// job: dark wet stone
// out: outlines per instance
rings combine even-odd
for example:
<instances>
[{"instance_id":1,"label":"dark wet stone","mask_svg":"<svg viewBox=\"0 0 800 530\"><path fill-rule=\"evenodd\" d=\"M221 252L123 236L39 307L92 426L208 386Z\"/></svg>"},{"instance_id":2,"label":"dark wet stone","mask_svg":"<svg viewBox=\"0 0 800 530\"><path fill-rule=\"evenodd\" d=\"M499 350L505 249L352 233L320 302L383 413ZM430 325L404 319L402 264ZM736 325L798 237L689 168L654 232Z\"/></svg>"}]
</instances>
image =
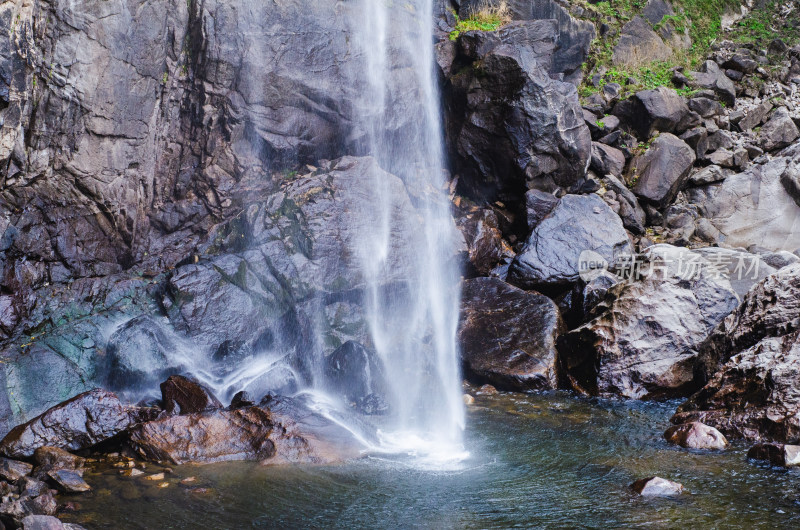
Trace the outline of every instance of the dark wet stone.
<instances>
[{"instance_id":1,"label":"dark wet stone","mask_svg":"<svg viewBox=\"0 0 800 530\"><path fill-rule=\"evenodd\" d=\"M185 414L223 408L222 403L215 397L210 389L197 381L183 376L171 376L160 385L164 407L167 412L173 414Z\"/></svg>"},{"instance_id":2,"label":"dark wet stone","mask_svg":"<svg viewBox=\"0 0 800 530\"><path fill-rule=\"evenodd\" d=\"M76 493L90 491L91 487L84 481L80 474L71 470L62 469L60 470L49 471L48 475L60 490L66 493Z\"/></svg>"}]
</instances>

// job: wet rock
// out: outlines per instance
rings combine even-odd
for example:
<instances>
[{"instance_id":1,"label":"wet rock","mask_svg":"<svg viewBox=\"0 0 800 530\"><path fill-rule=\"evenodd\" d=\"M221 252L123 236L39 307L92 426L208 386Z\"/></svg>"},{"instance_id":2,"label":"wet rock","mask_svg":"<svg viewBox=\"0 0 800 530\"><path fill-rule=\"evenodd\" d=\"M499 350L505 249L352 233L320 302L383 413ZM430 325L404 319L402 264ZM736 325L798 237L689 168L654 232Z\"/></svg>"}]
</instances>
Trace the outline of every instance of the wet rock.
<instances>
[{"instance_id":1,"label":"wet rock","mask_svg":"<svg viewBox=\"0 0 800 530\"><path fill-rule=\"evenodd\" d=\"M92 489L77 472L69 470L61 469L48 472L48 475L60 490L66 493L77 493L89 491Z\"/></svg>"},{"instance_id":2,"label":"wet rock","mask_svg":"<svg viewBox=\"0 0 800 530\"><path fill-rule=\"evenodd\" d=\"M736 88L733 82L725 74L714 61L708 60L702 64L699 72L692 72L691 75L690 85L696 88L700 88L712 90L716 93L720 100L729 107L733 108L736 98Z\"/></svg>"},{"instance_id":3,"label":"wet rock","mask_svg":"<svg viewBox=\"0 0 800 530\"><path fill-rule=\"evenodd\" d=\"M390 406L384 395L372 393L358 399L355 403L356 410L365 415L384 415L390 412Z\"/></svg>"},{"instance_id":4,"label":"wet rock","mask_svg":"<svg viewBox=\"0 0 800 530\"><path fill-rule=\"evenodd\" d=\"M57 517L46 515L30 515L21 520L21 526L22 530L64 530L68 528L75 530L79 526L73 525L64 525Z\"/></svg>"},{"instance_id":5,"label":"wet rock","mask_svg":"<svg viewBox=\"0 0 800 530\"><path fill-rule=\"evenodd\" d=\"M332 463L357 456L361 446L350 433L336 424L313 412L299 401L286 398L277 398L270 401L267 407L258 406L233 410L217 410L185 415L166 416L136 426L130 430L130 445L144 458L151 461L167 461L177 464L191 462L203 463L238 460L254 460L269 463Z\"/></svg>"},{"instance_id":6,"label":"wet rock","mask_svg":"<svg viewBox=\"0 0 800 530\"><path fill-rule=\"evenodd\" d=\"M77 396L50 409L40 416L27 423L15 427L0 443L0 453L13 458L31 458L38 447L53 446L73 451L87 448L115 436L135 423L135 416L129 408L123 405L115 394L101 389L96 389Z\"/></svg>"},{"instance_id":7,"label":"wet rock","mask_svg":"<svg viewBox=\"0 0 800 530\"><path fill-rule=\"evenodd\" d=\"M655 131L666 132L674 132L689 111L686 101L672 89L664 87L660 87L656 89L641 91L626 100L619 102L611 112L621 120L621 127L634 134L641 140L647 140Z\"/></svg>"},{"instance_id":8,"label":"wet rock","mask_svg":"<svg viewBox=\"0 0 800 530\"><path fill-rule=\"evenodd\" d=\"M152 388L173 373L180 372L182 368L175 356L180 347L176 338L165 327L162 323L151 317L145 315L133 319L125 323L110 336L106 350L106 365L107 380L110 388L120 390L129 389Z\"/></svg>"},{"instance_id":9,"label":"wet rock","mask_svg":"<svg viewBox=\"0 0 800 530\"><path fill-rule=\"evenodd\" d=\"M683 491L683 487L681 484L658 477L652 477L641 479L631 484L631 488L637 493L642 496L669 496L680 495Z\"/></svg>"},{"instance_id":10,"label":"wet rock","mask_svg":"<svg viewBox=\"0 0 800 530\"><path fill-rule=\"evenodd\" d=\"M646 215L645 211L640 205L634 193L620 180L614 176L606 175L603 181L605 188L616 193L616 199L620 206L618 214L622 221L625 228L635 234L641 234L645 232Z\"/></svg>"},{"instance_id":11,"label":"wet rock","mask_svg":"<svg viewBox=\"0 0 800 530\"><path fill-rule=\"evenodd\" d=\"M749 459L767 461L776 466L785 467L800 466L800 446L796 445L789 445L777 443L763 443L755 445L748 450L747 456Z\"/></svg>"},{"instance_id":12,"label":"wet rock","mask_svg":"<svg viewBox=\"0 0 800 530\"><path fill-rule=\"evenodd\" d=\"M27 516L34 515L54 515L57 511L57 503L52 494L48 491L35 497L29 497L17 499L9 498L0 503L0 519L13 527L19 527Z\"/></svg>"},{"instance_id":13,"label":"wet rock","mask_svg":"<svg viewBox=\"0 0 800 530\"><path fill-rule=\"evenodd\" d=\"M664 438L669 442L685 448L696 449L721 450L726 448L728 444L727 439L716 429L698 422L690 423L670 427L664 434Z\"/></svg>"},{"instance_id":14,"label":"wet rock","mask_svg":"<svg viewBox=\"0 0 800 530\"><path fill-rule=\"evenodd\" d=\"M503 237L500 222L496 213L489 209L479 209L457 219L457 224L463 234L467 247L469 265L480 275L489 275L510 263L514 256L514 251Z\"/></svg>"},{"instance_id":15,"label":"wet rock","mask_svg":"<svg viewBox=\"0 0 800 530\"><path fill-rule=\"evenodd\" d=\"M594 319L559 338L558 345L562 368L568 384L576 390L593 395L618 395L638 399L647 399L687 395L697 388L694 371L699 347L721 320L736 308L739 299L727 280L720 278L709 262L693 252L667 245L656 245L648 248L638 262L632 262L623 273L627 275L640 270L643 277L640 281L624 282L612 288L609 295L593 309Z\"/></svg>"},{"instance_id":16,"label":"wet rock","mask_svg":"<svg viewBox=\"0 0 800 530\"><path fill-rule=\"evenodd\" d=\"M789 146L793 142L800 136L800 132L791 117L786 107L778 107L771 115L759 133L759 145L766 151L771 151Z\"/></svg>"},{"instance_id":17,"label":"wet rock","mask_svg":"<svg viewBox=\"0 0 800 530\"><path fill-rule=\"evenodd\" d=\"M222 408L222 404L213 394L211 390L197 381L183 376L171 376L160 385L164 409L171 414L187 414Z\"/></svg>"},{"instance_id":18,"label":"wet rock","mask_svg":"<svg viewBox=\"0 0 800 530\"><path fill-rule=\"evenodd\" d=\"M525 22L500 31L493 37L481 36L488 44L472 52L464 48L472 31L459 38L465 67L460 74L451 78L452 88L447 96L456 112L449 113L446 125L448 139L461 176L461 183L473 195L495 200L513 200L524 188L551 191L558 187L569 188L582 179L590 158L591 136L584 122L575 86L551 79L537 56L537 37Z\"/></svg>"},{"instance_id":19,"label":"wet rock","mask_svg":"<svg viewBox=\"0 0 800 530\"><path fill-rule=\"evenodd\" d=\"M31 477L23 477L17 481L17 484L21 497L37 497L48 492L49 488L45 482Z\"/></svg>"},{"instance_id":20,"label":"wet rock","mask_svg":"<svg viewBox=\"0 0 800 530\"><path fill-rule=\"evenodd\" d=\"M230 406L231 409L240 408L252 406L256 404L257 400L246 391L240 391L235 394L232 399Z\"/></svg>"},{"instance_id":21,"label":"wet rock","mask_svg":"<svg viewBox=\"0 0 800 530\"><path fill-rule=\"evenodd\" d=\"M592 142L591 168L598 172L599 174L604 176L608 174L618 177L622 174L625 164L625 158L622 152L614 148L598 142Z\"/></svg>"},{"instance_id":22,"label":"wet rock","mask_svg":"<svg viewBox=\"0 0 800 530\"><path fill-rule=\"evenodd\" d=\"M529 230L533 230L543 219L549 215L560 200L551 193L535 190L528 190L525 195L526 205L527 223Z\"/></svg>"},{"instance_id":23,"label":"wet rock","mask_svg":"<svg viewBox=\"0 0 800 530\"><path fill-rule=\"evenodd\" d=\"M541 285L564 284L575 282L579 277L579 259L582 252L589 251L596 253L611 264L621 255L629 254L633 249L620 219L599 196L593 194L584 196L570 195L564 196L550 214L536 226L509 270L509 281L526 288Z\"/></svg>"},{"instance_id":24,"label":"wet rock","mask_svg":"<svg viewBox=\"0 0 800 530\"><path fill-rule=\"evenodd\" d=\"M475 278L464 282L463 287L461 317L458 334L464 368L471 377L483 382L488 382L500 389L520 391L550 389L555 388L557 383L555 339L564 328L558 309L551 300L537 293L523 291L494 278Z\"/></svg>"},{"instance_id":25,"label":"wet rock","mask_svg":"<svg viewBox=\"0 0 800 530\"><path fill-rule=\"evenodd\" d=\"M33 466L27 463L9 459L7 458L0 458L0 478L7 481L14 482L23 477L29 475L33 471Z\"/></svg>"},{"instance_id":26,"label":"wet rock","mask_svg":"<svg viewBox=\"0 0 800 530\"><path fill-rule=\"evenodd\" d=\"M703 256L711 264L721 277L729 280L733 289L741 298L745 297L753 286L777 270L766 262L761 256L740 250L735 250L716 247L697 248L694 251ZM699 223L705 221L701 219Z\"/></svg>"},{"instance_id":27,"label":"wet rock","mask_svg":"<svg viewBox=\"0 0 800 530\"><path fill-rule=\"evenodd\" d=\"M612 60L614 64L630 67L635 67L655 61L667 61L672 55L672 50L659 36L645 19L636 15L632 20L623 26L618 42L614 48Z\"/></svg>"},{"instance_id":28,"label":"wet rock","mask_svg":"<svg viewBox=\"0 0 800 530\"><path fill-rule=\"evenodd\" d=\"M337 395L344 396L349 402L356 402L370 395L384 392L384 378L382 364L376 353L353 341L349 341L338 348L325 360L325 376L333 392Z\"/></svg>"},{"instance_id":29,"label":"wet rock","mask_svg":"<svg viewBox=\"0 0 800 530\"><path fill-rule=\"evenodd\" d=\"M33 456L34 461L39 468L77 470L83 468L85 462L84 458L74 455L58 447L44 446L36 449Z\"/></svg>"},{"instance_id":30,"label":"wet rock","mask_svg":"<svg viewBox=\"0 0 800 530\"><path fill-rule=\"evenodd\" d=\"M629 172L637 178L632 191L638 196L660 206L665 206L672 202L678 192L686 182L696 158L694 150L681 140L672 134L665 133L656 138L644 154L635 158L631 163Z\"/></svg>"}]
</instances>

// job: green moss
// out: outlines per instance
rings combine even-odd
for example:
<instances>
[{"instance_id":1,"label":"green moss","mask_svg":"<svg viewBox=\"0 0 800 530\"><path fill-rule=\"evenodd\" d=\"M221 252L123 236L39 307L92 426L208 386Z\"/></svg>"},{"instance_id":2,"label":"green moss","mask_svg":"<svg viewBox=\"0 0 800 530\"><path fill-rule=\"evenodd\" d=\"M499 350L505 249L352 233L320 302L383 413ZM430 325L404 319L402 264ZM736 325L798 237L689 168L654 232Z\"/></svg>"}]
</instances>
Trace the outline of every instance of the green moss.
<instances>
[{"instance_id":1,"label":"green moss","mask_svg":"<svg viewBox=\"0 0 800 530\"><path fill-rule=\"evenodd\" d=\"M451 40L456 40L460 34L469 31L495 31L505 24L510 21L508 9L503 1L498 7L487 7L474 12L467 19L461 19L457 16L455 29L451 32L449 36Z\"/></svg>"}]
</instances>

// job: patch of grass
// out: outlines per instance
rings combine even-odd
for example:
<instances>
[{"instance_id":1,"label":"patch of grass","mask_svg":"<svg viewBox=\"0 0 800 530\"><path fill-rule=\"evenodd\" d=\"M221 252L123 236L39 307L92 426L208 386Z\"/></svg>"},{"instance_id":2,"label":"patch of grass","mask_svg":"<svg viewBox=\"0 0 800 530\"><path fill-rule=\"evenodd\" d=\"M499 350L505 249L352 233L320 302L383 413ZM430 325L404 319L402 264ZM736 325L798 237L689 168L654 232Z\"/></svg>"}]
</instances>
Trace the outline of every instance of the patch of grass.
<instances>
[{"instance_id":1,"label":"patch of grass","mask_svg":"<svg viewBox=\"0 0 800 530\"><path fill-rule=\"evenodd\" d=\"M455 29L451 32L449 36L451 40L456 40L461 33L474 30L483 31L495 31L511 20L510 11L506 2L502 1L496 5L490 5L487 0L480 8L473 11L468 18L464 19L456 18L457 21Z\"/></svg>"},{"instance_id":2,"label":"patch of grass","mask_svg":"<svg viewBox=\"0 0 800 530\"><path fill-rule=\"evenodd\" d=\"M760 47L765 47L773 40L779 38L791 46L800 42L800 9L789 4L783 4L772 0L762 8L753 9L749 15L738 22L731 31L730 37L737 42L756 44ZM793 7L790 11L781 13L787 6Z\"/></svg>"}]
</instances>

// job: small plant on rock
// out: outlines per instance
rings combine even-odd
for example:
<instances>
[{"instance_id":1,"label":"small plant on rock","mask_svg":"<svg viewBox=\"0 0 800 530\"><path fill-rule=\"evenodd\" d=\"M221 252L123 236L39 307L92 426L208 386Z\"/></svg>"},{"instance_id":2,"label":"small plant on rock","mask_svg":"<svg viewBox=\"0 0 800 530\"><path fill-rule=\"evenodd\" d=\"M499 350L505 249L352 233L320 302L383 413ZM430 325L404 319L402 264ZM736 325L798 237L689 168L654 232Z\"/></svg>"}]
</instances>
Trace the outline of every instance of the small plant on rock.
<instances>
[{"instance_id":1,"label":"small plant on rock","mask_svg":"<svg viewBox=\"0 0 800 530\"><path fill-rule=\"evenodd\" d=\"M461 33L468 31L495 31L512 20L507 2L503 0L496 4L492 4L486 0L479 9L473 11L468 18L462 20L456 16L456 27L450 34L450 40L456 40Z\"/></svg>"}]
</instances>

